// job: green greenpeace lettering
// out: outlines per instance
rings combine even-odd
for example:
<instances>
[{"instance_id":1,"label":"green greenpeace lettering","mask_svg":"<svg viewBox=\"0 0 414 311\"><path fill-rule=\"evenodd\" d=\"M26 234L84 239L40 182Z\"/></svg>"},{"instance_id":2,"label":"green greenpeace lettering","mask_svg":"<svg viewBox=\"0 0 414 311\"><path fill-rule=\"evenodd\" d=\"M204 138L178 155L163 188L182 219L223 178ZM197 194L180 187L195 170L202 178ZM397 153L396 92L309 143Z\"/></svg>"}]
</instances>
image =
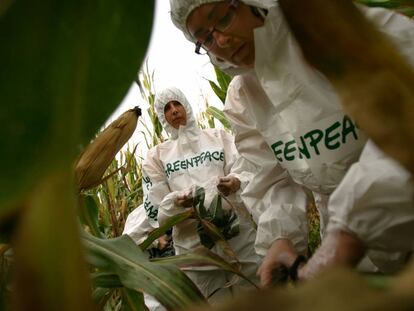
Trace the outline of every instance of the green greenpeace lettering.
<instances>
[{"instance_id":1,"label":"green greenpeace lettering","mask_svg":"<svg viewBox=\"0 0 414 311\"><path fill-rule=\"evenodd\" d=\"M298 142L294 139L287 141L279 140L271 145L273 151L276 158L279 162L287 161L287 162L305 158L310 159L315 156L319 156L321 152L321 147L324 147L329 150L335 150L352 140L357 141L359 138L356 125L348 116L344 116L342 122L337 121L325 129L313 129L300 136Z\"/></svg>"},{"instance_id":2,"label":"green greenpeace lettering","mask_svg":"<svg viewBox=\"0 0 414 311\"><path fill-rule=\"evenodd\" d=\"M144 208L148 217L149 218L155 220L153 221L157 221L158 210L159 209L155 207L149 199L148 194L145 198L144 204Z\"/></svg>"},{"instance_id":3,"label":"green greenpeace lettering","mask_svg":"<svg viewBox=\"0 0 414 311\"><path fill-rule=\"evenodd\" d=\"M167 163L164 168L167 178L170 178L171 173L180 171L181 170L186 170L203 165L203 163L210 162L224 162L224 151L206 151L187 159L181 160L177 160L173 162Z\"/></svg>"}]
</instances>

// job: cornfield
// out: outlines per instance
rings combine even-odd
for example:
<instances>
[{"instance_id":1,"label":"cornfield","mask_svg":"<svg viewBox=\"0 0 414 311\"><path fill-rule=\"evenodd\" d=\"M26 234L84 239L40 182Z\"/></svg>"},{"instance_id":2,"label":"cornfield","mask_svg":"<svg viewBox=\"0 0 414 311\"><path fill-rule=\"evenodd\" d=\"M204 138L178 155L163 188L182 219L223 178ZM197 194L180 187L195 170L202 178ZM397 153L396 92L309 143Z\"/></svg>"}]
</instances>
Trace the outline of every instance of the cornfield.
<instances>
[{"instance_id":1,"label":"cornfield","mask_svg":"<svg viewBox=\"0 0 414 311\"><path fill-rule=\"evenodd\" d=\"M153 74L146 69L135 75L141 65L149 40L154 8L152 1L94 2L45 0L34 5L26 1L5 1L0 4L0 53L2 82L0 86L1 101L0 114L2 139L0 197L0 310L144 310L143 292L152 295L170 310L183 309L197 302L204 309L205 298L178 267L195 261L212 264L243 277L236 268L205 250L199 250L186 256L150 261L145 250L150 241L137 246L130 238L122 234L128 214L142 204L142 159L137 152L145 141L145 150L168 139L155 113L154 102ZM373 310L410 310L413 306L412 267L406 274L394 279L367 279L350 271L333 271L320 279L298 288L293 286L284 291L257 293L257 299L250 296L222 310L273 309L276 300L284 310L349 310L367 306ZM119 103L134 79L138 84L143 98L150 107L145 113L151 124L142 123L144 142L123 149L110 164L100 184L88 190L78 191L73 170L75 159ZM230 131L230 125L219 108L209 106L207 100L197 123L203 128L222 126ZM361 4L391 8L413 17L413 0L358 0ZM211 87L224 104L227 88L231 79L216 69L217 82L210 81ZM310 209L311 227L309 242L313 251L319 244L319 224L314 210ZM172 225L190 215L180 215L168 224ZM258 308L257 301L264 304Z\"/></svg>"}]
</instances>

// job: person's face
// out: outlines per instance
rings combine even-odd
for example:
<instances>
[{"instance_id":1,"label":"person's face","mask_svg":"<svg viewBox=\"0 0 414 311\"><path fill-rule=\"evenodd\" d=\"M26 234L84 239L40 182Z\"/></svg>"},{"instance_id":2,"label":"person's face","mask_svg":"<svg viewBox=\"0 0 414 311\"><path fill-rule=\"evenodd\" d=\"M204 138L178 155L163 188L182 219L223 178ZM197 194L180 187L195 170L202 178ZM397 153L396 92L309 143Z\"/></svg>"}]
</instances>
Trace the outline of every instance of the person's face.
<instances>
[{"instance_id":1,"label":"person's face","mask_svg":"<svg viewBox=\"0 0 414 311\"><path fill-rule=\"evenodd\" d=\"M167 121L173 128L178 129L180 125L186 126L186 121L187 121L185 108L179 102L175 101L169 101L166 106L165 104L164 110L164 114Z\"/></svg>"},{"instance_id":2,"label":"person's face","mask_svg":"<svg viewBox=\"0 0 414 311\"><path fill-rule=\"evenodd\" d=\"M187 29L196 40L201 43L204 48L217 57L231 63L237 67L250 68L254 66L255 55L254 38L253 29L263 25L263 20L259 17L254 15L249 7L240 1L236 7L231 6L228 1L223 1L219 2L205 4L198 7L192 11L187 20Z\"/></svg>"}]
</instances>

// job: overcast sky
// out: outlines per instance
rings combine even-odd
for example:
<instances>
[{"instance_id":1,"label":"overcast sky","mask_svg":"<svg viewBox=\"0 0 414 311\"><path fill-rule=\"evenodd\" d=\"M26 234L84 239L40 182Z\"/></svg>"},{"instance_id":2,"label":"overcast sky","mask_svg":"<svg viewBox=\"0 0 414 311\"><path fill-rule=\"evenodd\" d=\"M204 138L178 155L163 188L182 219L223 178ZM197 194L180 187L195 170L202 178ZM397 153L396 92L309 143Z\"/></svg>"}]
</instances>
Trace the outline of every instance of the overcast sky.
<instances>
[{"instance_id":1,"label":"overcast sky","mask_svg":"<svg viewBox=\"0 0 414 311\"><path fill-rule=\"evenodd\" d=\"M154 71L154 82L155 90L159 91L166 87L173 86L180 88L186 95L192 105L195 112L199 112L199 107L203 108L206 98L210 105L214 105L220 107L222 105L210 88L206 78L215 80L215 74L207 56L198 55L194 53L194 44L186 40L183 34L172 24L169 14L170 9L168 0L157 0L155 16L151 40L147 53L148 65L150 71ZM148 108L147 104L142 100L139 89L134 83L120 106L111 117L110 120L113 120L123 112L137 105L144 109ZM132 139L134 143L142 140L142 134L139 133L140 128L138 128L135 133Z\"/></svg>"}]
</instances>

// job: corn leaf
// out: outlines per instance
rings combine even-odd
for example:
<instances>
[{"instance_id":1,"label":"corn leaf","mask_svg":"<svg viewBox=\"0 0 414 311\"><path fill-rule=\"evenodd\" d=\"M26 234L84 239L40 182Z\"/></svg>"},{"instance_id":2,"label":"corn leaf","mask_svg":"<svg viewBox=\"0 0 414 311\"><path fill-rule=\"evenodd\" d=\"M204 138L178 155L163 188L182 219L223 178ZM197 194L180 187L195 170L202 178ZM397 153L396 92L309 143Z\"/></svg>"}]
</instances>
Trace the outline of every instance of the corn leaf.
<instances>
[{"instance_id":1,"label":"corn leaf","mask_svg":"<svg viewBox=\"0 0 414 311\"><path fill-rule=\"evenodd\" d=\"M231 129L231 126L229 122L222 111L213 106L209 106L206 111L207 114L213 117L219 121L220 122L221 122L225 129Z\"/></svg>"},{"instance_id":2,"label":"corn leaf","mask_svg":"<svg viewBox=\"0 0 414 311\"><path fill-rule=\"evenodd\" d=\"M104 307L110 298L114 291L114 289L108 288L95 288L93 292L93 300L95 303L99 311L100 310L104 310Z\"/></svg>"},{"instance_id":3,"label":"corn leaf","mask_svg":"<svg viewBox=\"0 0 414 311\"><path fill-rule=\"evenodd\" d=\"M104 238L104 234L100 231L99 226L98 215L99 209L94 197L90 195L80 195L79 198L80 202L79 213L80 218L82 223L88 227L90 232L95 236L100 238Z\"/></svg>"},{"instance_id":4,"label":"corn leaf","mask_svg":"<svg viewBox=\"0 0 414 311\"><path fill-rule=\"evenodd\" d=\"M126 288L122 288L121 293L122 291L122 310L125 311L148 311L148 308L145 306L143 293L132 290Z\"/></svg>"},{"instance_id":5,"label":"corn leaf","mask_svg":"<svg viewBox=\"0 0 414 311\"><path fill-rule=\"evenodd\" d=\"M214 92L224 105L225 102L226 94L225 90L222 90L219 85L217 85L214 81L208 80L210 86Z\"/></svg>"},{"instance_id":6,"label":"corn leaf","mask_svg":"<svg viewBox=\"0 0 414 311\"><path fill-rule=\"evenodd\" d=\"M214 68L217 80L221 89L226 93L229 85L232 79L231 76L228 75L217 67L215 66Z\"/></svg>"},{"instance_id":7,"label":"corn leaf","mask_svg":"<svg viewBox=\"0 0 414 311\"><path fill-rule=\"evenodd\" d=\"M185 307L191 303L197 302L204 303L204 298L195 285L190 281L186 275L175 267L153 263L148 261L145 254L138 249L132 239L125 235L118 238L106 240L98 239L84 232L83 241L87 250L89 262L98 268L117 275L122 283L124 287L138 291L143 291L149 294L155 298L169 310L174 310Z\"/></svg>"},{"instance_id":8,"label":"corn leaf","mask_svg":"<svg viewBox=\"0 0 414 311\"><path fill-rule=\"evenodd\" d=\"M145 250L158 238L165 234L165 232L169 229L185 220L189 219L190 218L194 216L193 210L189 209L183 213L178 214L173 216L168 219L164 225L156 229L149 234L146 240L139 245L139 246L141 250Z\"/></svg>"},{"instance_id":9,"label":"corn leaf","mask_svg":"<svg viewBox=\"0 0 414 311\"><path fill-rule=\"evenodd\" d=\"M240 270L239 265L230 263L218 255L214 253L207 248L203 247L200 247L188 253L182 255L178 255L164 258L160 258L152 259L151 261L161 264L171 264L175 265L180 268L196 267L209 266L214 266L229 272L233 273L241 277L250 283L254 286L257 287L254 283L245 276Z\"/></svg>"},{"instance_id":10,"label":"corn leaf","mask_svg":"<svg viewBox=\"0 0 414 311\"><path fill-rule=\"evenodd\" d=\"M79 236L79 230L75 212L76 206L74 183L70 177L73 176L70 164L65 170L58 171L54 174L38 181L38 186L26 204L27 209L22 215L14 237L14 268L16 272L14 277L13 304L13 310L90 310L94 308L92 302L88 271L82 252Z\"/></svg>"},{"instance_id":11,"label":"corn leaf","mask_svg":"<svg viewBox=\"0 0 414 311\"><path fill-rule=\"evenodd\" d=\"M121 282L119 277L116 274L108 272L96 272L92 274L91 275L92 280L94 288L118 288L123 286Z\"/></svg>"},{"instance_id":12,"label":"corn leaf","mask_svg":"<svg viewBox=\"0 0 414 311\"><path fill-rule=\"evenodd\" d=\"M13 213L23 196L27 195L41 177L63 162L65 166L76 157L80 145L88 142L121 101L129 88L145 54L151 30L154 2L150 1L140 2L129 0L115 2L107 0L101 1L59 1L45 0L35 4L31 0L10 1L0 16L0 130L2 150L0 157L1 169L0 184L0 219Z\"/></svg>"},{"instance_id":13,"label":"corn leaf","mask_svg":"<svg viewBox=\"0 0 414 311\"><path fill-rule=\"evenodd\" d=\"M126 94L145 54L151 28L154 5L152 1L139 2L128 0L117 2L110 1L48 0L37 2L23 0L9 2L7 9L1 3L0 28L0 131L2 150L0 154L1 171L0 180L0 223L5 222L5 217L14 215L20 219L14 238L15 266L13 310L94 310L93 306L87 268L84 261L75 212L77 203L74 199L73 174L71 168L81 145L88 143Z\"/></svg>"}]
</instances>

